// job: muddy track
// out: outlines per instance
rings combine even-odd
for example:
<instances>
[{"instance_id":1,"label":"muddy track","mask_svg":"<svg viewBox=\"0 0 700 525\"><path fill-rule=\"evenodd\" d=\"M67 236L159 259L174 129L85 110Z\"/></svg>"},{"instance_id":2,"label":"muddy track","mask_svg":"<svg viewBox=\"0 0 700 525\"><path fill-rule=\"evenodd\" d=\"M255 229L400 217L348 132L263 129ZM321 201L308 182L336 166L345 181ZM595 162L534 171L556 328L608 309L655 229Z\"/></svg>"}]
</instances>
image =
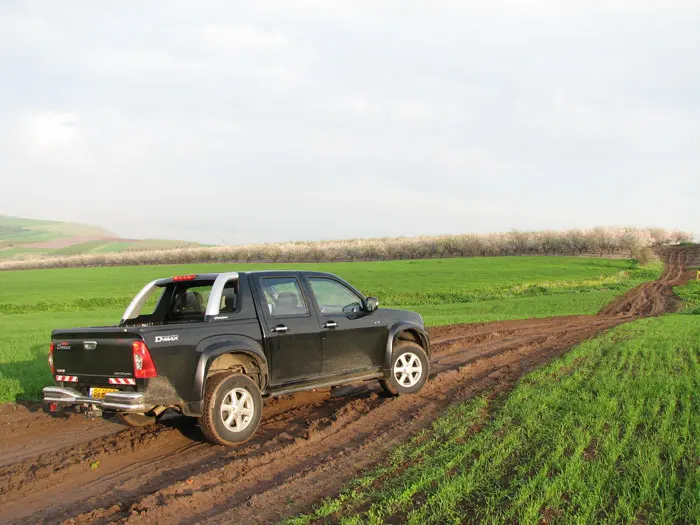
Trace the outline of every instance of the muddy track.
<instances>
[{"instance_id":1,"label":"muddy track","mask_svg":"<svg viewBox=\"0 0 700 525\"><path fill-rule=\"evenodd\" d=\"M336 493L345 481L384 458L392 448L425 427L449 405L491 389L509 389L524 373L566 352L570 347L608 328L643 316L656 315L676 309L678 302L671 289L689 277L684 267L691 254L687 248L666 251L666 268L661 280L641 285L604 308L599 315L549 318L449 326L430 329L434 348L430 380L418 395L385 398L374 381L327 391L308 392L266 401L264 419L255 438L243 447L230 449L205 443L197 427L180 417L167 420L163 426L129 429L101 420L87 422L78 416L62 420L50 418L40 411L12 405L0 407L0 519L8 523L40 522L51 523L220 523L241 522L264 523L305 510L319 498Z\"/></svg>"},{"instance_id":2,"label":"muddy track","mask_svg":"<svg viewBox=\"0 0 700 525\"><path fill-rule=\"evenodd\" d=\"M617 298L600 311L600 315L622 315L642 317L660 315L664 313L676 311L680 305L680 301L673 291L673 287L687 282L692 276L692 272L687 270L689 261L696 261L698 249L694 248L682 248L680 249L663 251L660 255L664 258L665 266L662 276L659 280L641 284L626 294Z\"/></svg>"}]
</instances>

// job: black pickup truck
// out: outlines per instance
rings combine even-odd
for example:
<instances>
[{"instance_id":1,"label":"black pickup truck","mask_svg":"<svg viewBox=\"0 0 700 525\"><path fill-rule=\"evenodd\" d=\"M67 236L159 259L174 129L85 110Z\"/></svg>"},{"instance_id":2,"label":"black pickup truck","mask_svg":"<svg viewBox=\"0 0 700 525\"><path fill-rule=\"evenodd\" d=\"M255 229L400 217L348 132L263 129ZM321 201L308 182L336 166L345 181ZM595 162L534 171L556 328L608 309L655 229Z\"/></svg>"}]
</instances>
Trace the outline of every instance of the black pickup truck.
<instances>
[{"instance_id":1,"label":"black pickup truck","mask_svg":"<svg viewBox=\"0 0 700 525\"><path fill-rule=\"evenodd\" d=\"M377 378L388 395L417 392L429 377L430 342L421 317L414 312L379 308L377 298L366 297L339 277L326 273L303 271L267 271L187 275L156 280L146 285L132 300L118 326L53 331L48 360L57 385L44 388L44 400L52 410L70 409L117 417L134 427L152 422L167 409L174 408L186 416L196 417L205 436L213 442L225 445L241 444L253 435L261 418L264 397Z\"/></svg>"}]
</instances>

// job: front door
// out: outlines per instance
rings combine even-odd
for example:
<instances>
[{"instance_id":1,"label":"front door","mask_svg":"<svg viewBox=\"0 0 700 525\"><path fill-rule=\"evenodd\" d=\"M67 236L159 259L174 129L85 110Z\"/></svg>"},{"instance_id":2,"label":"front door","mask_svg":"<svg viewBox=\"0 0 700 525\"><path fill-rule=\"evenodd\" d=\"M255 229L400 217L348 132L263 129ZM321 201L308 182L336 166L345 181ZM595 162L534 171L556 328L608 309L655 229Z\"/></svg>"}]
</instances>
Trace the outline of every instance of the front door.
<instances>
[{"instance_id":1,"label":"front door","mask_svg":"<svg viewBox=\"0 0 700 525\"><path fill-rule=\"evenodd\" d=\"M384 358L388 334L388 328L377 312L367 313L363 311L363 301L355 292L340 282L330 278L320 277L306 277L318 307L323 349L323 360L322 371L323 375L343 374L382 367L384 363Z\"/></svg>"},{"instance_id":2,"label":"front door","mask_svg":"<svg viewBox=\"0 0 700 525\"><path fill-rule=\"evenodd\" d=\"M322 354L321 339L318 328L318 322L301 290L300 284L296 277L285 276L281 277L260 277L259 285L265 320L265 335L267 340L270 378L271 387L312 379L321 375Z\"/></svg>"}]
</instances>

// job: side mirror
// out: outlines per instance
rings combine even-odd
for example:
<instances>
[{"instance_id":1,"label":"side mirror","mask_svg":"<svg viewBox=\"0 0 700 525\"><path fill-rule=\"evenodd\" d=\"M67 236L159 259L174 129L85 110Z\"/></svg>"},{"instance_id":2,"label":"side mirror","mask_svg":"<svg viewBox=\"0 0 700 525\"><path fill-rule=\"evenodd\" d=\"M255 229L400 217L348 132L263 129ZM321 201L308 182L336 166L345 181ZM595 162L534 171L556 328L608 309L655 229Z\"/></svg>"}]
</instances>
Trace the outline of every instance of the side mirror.
<instances>
[{"instance_id":1,"label":"side mirror","mask_svg":"<svg viewBox=\"0 0 700 525\"><path fill-rule=\"evenodd\" d=\"M365 311L368 312L372 312L378 309L379 305L379 300L375 297L367 297L365 303Z\"/></svg>"}]
</instances>

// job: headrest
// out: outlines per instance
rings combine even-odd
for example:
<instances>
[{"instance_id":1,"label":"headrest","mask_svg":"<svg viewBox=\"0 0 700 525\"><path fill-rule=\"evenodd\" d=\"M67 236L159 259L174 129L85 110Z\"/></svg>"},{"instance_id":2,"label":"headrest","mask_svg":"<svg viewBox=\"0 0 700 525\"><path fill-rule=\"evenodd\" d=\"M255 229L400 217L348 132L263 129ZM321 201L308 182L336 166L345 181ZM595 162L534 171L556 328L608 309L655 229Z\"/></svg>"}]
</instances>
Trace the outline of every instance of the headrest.
<instances>
[{"instance_id":1,"label":"headrest","mask_svg":"<svg viewBox=\"0 0 700 525\"><path fill-rule=\"evenodd\" d=\"M224 300L224 308L230 311L234 311L236 307L236 293L235 289L231 288L225 288L222 293Z\"/></svg>"},{"instance_id":2,"label":"headrest","mask_svg":"<svg viewBox=\"0 0 700 525\"><path fill-rule=\"evenodd\" d=\"M280 292L277 298L276 304L279 306L288 307L296 307L298 304L298 297L296 293L292 292Z\"/></svg>"},{"instance_id":3,"label":"headrest","mask_svg":"<svg viewBox=\"0 0 700 525\"><path fill-rule=\"evenodd\" d=\"M203 307L203 300L202 295L198 292L194 292L188 291L185 296L184 305L184 309L190 310L194 313L202 313Z\"/></svg>"}]
</instances>

